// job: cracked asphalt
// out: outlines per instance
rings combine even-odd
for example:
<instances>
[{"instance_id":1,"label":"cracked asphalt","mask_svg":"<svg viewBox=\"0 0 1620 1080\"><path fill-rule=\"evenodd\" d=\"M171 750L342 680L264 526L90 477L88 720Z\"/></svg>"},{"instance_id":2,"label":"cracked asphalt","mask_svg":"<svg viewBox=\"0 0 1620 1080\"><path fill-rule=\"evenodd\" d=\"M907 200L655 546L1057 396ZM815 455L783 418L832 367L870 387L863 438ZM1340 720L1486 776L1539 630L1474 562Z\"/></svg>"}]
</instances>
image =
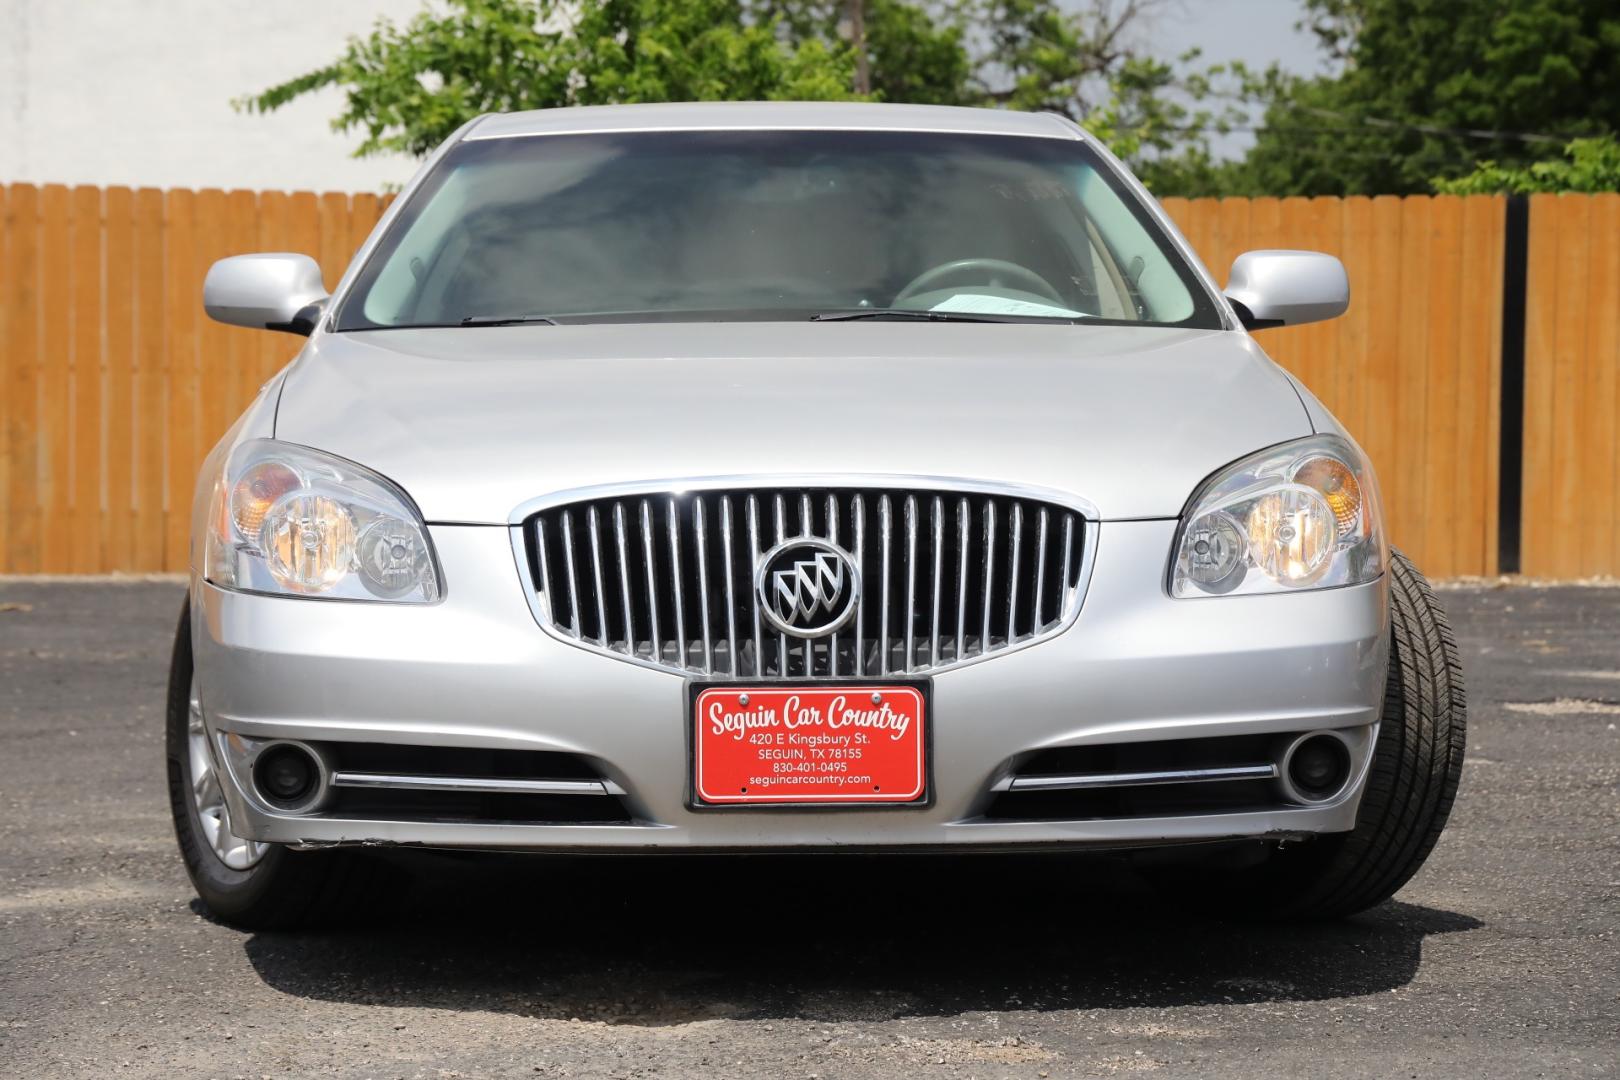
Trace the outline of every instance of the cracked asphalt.
<instances>
[{"instance_id":1,"label":"cracked asphalt","mask_svg":"<svg viewBox=\"0 0 1620 1080\"><path fill-rule=\"evenodd\" d=\"M392 915L362 928L314 934L245 934L211 922L195 904L172 841L162 778L161 713L167 657L182 587L170 582L36 582L0 580L0 1077L1072 1077L1139 1073L1167 1077L1609 1077L1620 1068L1620 588L1467 588L1442 593L1460 635L1472 708L1469 754L1453 822L1424 871L1392 902L1343 924L1273 927L1205 921L1148 895L1135 879L1104 864L1051 858L438 860L436 874Z\"/></svg>"}]
</instances>

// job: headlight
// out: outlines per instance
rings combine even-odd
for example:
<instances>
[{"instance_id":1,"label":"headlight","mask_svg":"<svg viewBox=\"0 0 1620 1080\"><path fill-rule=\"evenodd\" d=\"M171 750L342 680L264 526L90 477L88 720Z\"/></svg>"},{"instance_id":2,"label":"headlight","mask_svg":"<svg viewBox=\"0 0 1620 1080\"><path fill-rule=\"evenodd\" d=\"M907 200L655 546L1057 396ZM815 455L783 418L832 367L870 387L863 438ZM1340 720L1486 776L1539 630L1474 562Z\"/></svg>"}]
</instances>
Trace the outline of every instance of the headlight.
<instances>
[{"instance_id":1,"label":"headlight","mask_svg":"<svg viewBox=\"0 0 1620 1080\"><path fill-rule=\"evenodd\" d=\"M350 462L302 447L266 439L241 444L232 454L213 491L205 564L207 580L224 588L299 596L404 602L433 602L442 594L434 554L419 513L404 492L385 479Z\"/></svg>"},{"instance_id":2,"label":"headlight","mask_svg":"<svg viewBox=\"0 0 1620 1080\"><path fill-rule=\"evenodd\" d=\"M1379 508L1372 472L1353 445L1336 436L1314 436L1257 453L1218 472L1200 487L1177 535L1170 593L1178 597L1274 592L1355 584L1373 580L1383 571L1384 555Z\"/></svg>"}]
</instances>

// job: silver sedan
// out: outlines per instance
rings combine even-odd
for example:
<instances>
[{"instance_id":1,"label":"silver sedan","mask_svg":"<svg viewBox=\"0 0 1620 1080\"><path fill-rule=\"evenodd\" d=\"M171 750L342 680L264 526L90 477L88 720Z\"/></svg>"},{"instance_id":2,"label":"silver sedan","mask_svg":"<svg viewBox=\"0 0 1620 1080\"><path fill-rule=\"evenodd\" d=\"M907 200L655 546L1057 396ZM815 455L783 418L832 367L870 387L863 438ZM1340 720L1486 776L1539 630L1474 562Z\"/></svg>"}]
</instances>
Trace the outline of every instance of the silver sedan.
<instances>
[{"instance_id":1,"label":"silver sedan","mask_svg":"<svg viewBox=\"0 0 1620 1080\"><path fill-rule=\"evenodd\" d=\"M195 493L190 591L175 643L167 718L170 791L182 855L200 896L219 917L254 928L323 919L372 895L385 846L549 852L1110 850L1249 912L1335 917L1383 901L1416 872L1446 820L1461 768L1465 713L1456 652L1433 594L1385 536L1374 475L1359 447L1309 391L1267 358L1249 330L1337 316L1349 302L1345 273L1331 256L1286 250L1244 254L1220 290L1155 202L1103 146L1053 115L874 105L732 104L587 108L480 117L426 160L328 297L313 260L284 252L226 258L209 272L204 303L214 319L309 337L208 456Z\"/></svg>"}]
</instances>

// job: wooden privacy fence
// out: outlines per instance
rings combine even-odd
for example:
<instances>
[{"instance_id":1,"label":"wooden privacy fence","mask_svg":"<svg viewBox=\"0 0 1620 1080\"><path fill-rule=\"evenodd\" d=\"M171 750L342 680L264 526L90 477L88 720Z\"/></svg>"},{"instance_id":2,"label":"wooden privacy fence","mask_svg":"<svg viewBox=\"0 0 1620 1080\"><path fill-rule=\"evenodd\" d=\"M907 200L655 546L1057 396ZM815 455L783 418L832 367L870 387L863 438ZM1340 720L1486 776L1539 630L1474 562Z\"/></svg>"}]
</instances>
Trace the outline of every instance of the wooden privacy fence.
<instances>
[{"instance_id":1,"label":"wooden privacy fence","mask_svg":"<svg viewBox=\"0 0 1620 1080\"><path fill-rule=\"evenodd\" d=\"M1392 537L1432 576L1493 573L1518 557L1525 573L1550 576L1620 573L1620 332L1620 195L1532 197L1520 291L1504 250L1514 250L1508 200L1498 197L1167 200L1165 205L1220 281L1235 254L1256 247L1298 247L1336 253L1349 268L1353 299L1349 314L1331 323L1261 333L1269 354L1298 375L1356 435L1378 466ZM201 281L211 261L256 249L303 251L318 257L330 288L381 212L382 200L368 196L13 185L0 189L0 574L184 570L190 495L201 458L264 381L297 352L298 338L221 326L201 312Z\"/></svg>"},{"instance_id":2,"label":"wooden privacy fence","mask_svg":"<svg viewBox=\"0 0 1620 1080\"><path fill-rule=\"evenodd\" d=\"M1553 577L1620 573L1620 193L1592 196L1536 196L1529 199L1528 282L1525 324L1522 551L1524 572Z\"/></svg>"},{"instance_id":3,"label":"wooden privacy fence","mask_svg":"<svg viewBox=\"0 0 1620 1080\"><path fill-rule=\"evenodd\" d=\"M191 492L203 456L267 379L297 353L301 340L290 335L223 326L207 318L201 307L201 283L210 263L226 255L263 250L300 251L318 257L331 288L382 210L376 195L63 187L14 184L0 194L0 516L0 573L55 573L177 571L186 567Z\"/></svg>"}]
</instances>

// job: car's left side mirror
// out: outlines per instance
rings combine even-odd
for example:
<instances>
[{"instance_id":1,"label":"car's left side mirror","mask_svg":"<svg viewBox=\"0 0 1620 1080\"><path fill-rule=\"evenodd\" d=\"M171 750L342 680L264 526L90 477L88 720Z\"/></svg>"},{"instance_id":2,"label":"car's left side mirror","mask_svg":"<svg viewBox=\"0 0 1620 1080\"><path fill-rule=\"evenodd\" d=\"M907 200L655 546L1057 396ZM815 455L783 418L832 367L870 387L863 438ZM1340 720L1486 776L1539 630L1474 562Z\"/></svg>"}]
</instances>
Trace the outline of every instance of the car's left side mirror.
<instances>
[{"instance_id":1,"label":"car's left side mirror","mask_svg":"<svg viewBox=\"0 0 1620 1080\"><path fill-rule=\"evenodd\" d=\"M207 314L216 321L245 327L283 331L308 336L317 326L328 297L318 264L307 255L291 253L262 253L228 257L212 264L204 282L204 304Z\"/></svg>"},{"instance_id":2,"label":"car's left side mirror","mask_svg":"<svg viewBox=\"0 0 1620 1080\"><path fill-rule=\"evenodd\" d=\"M1344 313L1349 304L1349 283L1345 269L1337 257L1317 252L1289 250L1257 250L1241 254L1234 260L1225 293L1246 328L1252 330L1332 319Z\"/></svg>"}]
</instances>

